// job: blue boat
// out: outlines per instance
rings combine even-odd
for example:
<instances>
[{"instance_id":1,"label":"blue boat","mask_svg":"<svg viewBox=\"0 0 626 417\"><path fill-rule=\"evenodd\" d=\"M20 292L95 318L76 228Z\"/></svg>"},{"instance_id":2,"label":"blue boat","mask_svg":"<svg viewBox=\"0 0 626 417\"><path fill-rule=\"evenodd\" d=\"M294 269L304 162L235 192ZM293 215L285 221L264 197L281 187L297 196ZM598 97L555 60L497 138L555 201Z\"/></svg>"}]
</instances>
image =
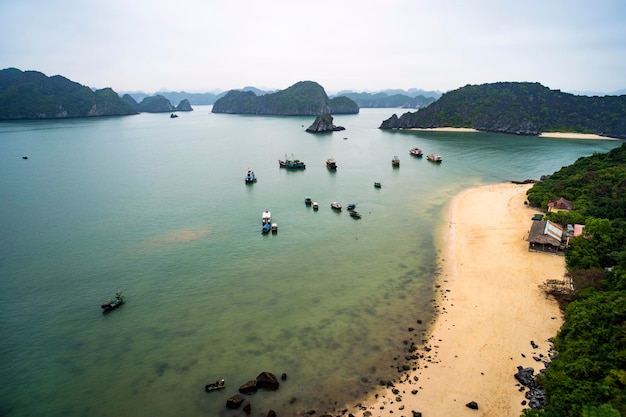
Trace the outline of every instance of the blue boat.
<instances>
[{"instance_id":1,"label":"blue boat","mask_svg":"<svg viewBox=\"0 0 626 417\"><path fill-rule=\"evenodd\" d=\"M256 183L257 181L257 179L255 175L253 170L249 169L248 170L245 179L245 183L247 184Z\"/></svg>"}]
</instances>

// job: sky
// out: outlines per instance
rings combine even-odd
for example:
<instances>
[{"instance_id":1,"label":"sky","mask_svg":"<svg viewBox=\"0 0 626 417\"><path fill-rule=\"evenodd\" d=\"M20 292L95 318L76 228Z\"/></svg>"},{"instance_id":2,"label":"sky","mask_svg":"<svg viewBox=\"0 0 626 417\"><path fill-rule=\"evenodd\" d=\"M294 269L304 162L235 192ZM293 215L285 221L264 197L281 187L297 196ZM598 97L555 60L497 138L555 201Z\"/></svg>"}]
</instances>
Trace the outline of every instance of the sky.
<instances>
[{"instance_id":1,"label":"sky","mask_svg":"<svg viewBox=\"0 0 626 417\"><path fill-rule=\"evenodd\" d=\"M148 93L163 91L216 92L252 86L262 89L284 89L300 81L316 81L330 94L345 90L360 92L415 88L445 92L468 85L507 81L538 82L550 88L570 92L593 92L612 93L626 88L626 1L622 0L357 0L74 0L0 0L0 67L39 71L49 76L60 75L92 88L110 87L117 92L142 91Z\"/></svg>"}]
</instances>

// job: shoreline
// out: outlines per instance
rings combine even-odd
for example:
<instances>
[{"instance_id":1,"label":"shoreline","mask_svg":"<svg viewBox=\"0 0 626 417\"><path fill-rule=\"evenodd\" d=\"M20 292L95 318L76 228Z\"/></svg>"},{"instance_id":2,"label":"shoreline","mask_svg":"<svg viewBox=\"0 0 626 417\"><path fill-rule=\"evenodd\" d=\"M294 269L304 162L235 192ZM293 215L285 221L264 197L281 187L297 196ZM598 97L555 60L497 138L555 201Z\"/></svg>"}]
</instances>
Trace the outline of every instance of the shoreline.
<instances>
[{"instance_id":1,"label":"shoreline","mask_svg":"<svg viewBox=\"0 0 626 417\"><path fill-rule=\"evenodd\" d=\"M561 313L556 301L547 298L538 287L546 280L562 278L565 272L564 256L529 252L526 239L532 217L537 211L526 206L526 192L533 184L502 183L474 188L462 192L453 199L448 208L445 225L439 234L442 239L437 246L442 248L439 259L441 273L435 284L437 315L422 343L414 353L421 358L387 388L382 388L367 400L360 403L352 413L356 417L413 416L413 411L422 413L424 417L468 416L475 417L482 416L519 417L524 407L524 392L514 377L518 366L535 368L535 375L543 368L552 346L549 339L555 336L562 323ZM473 401L478 404L479 410L469 409L466 404Z\"/></svg>"},{"instance_id":2,"label":"shoreline","mask_svg":"<svg viewBox=\"0 0 626 417\"><path fill-rule=\"evenodd\" d=\"M622 139L611 137L603 136L595 134L572 133L564 132L543 132L537 137L548 138L579 139L604 140L620 140ZM490 133L471 128L438 127L440 128L410 128L406 130L422 131L443 132L478 133L476 132Z\"/></svg>"}]
</instances>

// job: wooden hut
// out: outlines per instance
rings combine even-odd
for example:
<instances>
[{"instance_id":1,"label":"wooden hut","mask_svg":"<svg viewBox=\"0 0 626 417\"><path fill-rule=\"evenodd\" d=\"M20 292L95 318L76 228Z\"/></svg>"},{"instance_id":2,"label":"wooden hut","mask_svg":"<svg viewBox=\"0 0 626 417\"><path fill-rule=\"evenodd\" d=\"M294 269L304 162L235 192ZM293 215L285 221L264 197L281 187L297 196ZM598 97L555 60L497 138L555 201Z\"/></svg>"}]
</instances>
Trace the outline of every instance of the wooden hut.
<instances>
[{"instance_id":1,"label":"wooden hut","mask_svg":"<svg viewBox=\"0 0 626 417\"><path fill-rule=\"evenodd\" d=\"M530 251L536 251L556 253L558 251L563 248L563 236L564 232L562 227L548 220L544 221L533 221L530 229L528 238Z\"/></svg>"},{"instance_id":2,"label":"wooden hut","mask_svg":"<svg viewBox=\"0 0 626 417\"><path fill-rule=\"evenodd\" d=\"M572 210L573 208L573 203L563 197L560 197L559 199L551 201L548 204L548 212L556 212L562 210Z\"/></svg>"}]
</instances>

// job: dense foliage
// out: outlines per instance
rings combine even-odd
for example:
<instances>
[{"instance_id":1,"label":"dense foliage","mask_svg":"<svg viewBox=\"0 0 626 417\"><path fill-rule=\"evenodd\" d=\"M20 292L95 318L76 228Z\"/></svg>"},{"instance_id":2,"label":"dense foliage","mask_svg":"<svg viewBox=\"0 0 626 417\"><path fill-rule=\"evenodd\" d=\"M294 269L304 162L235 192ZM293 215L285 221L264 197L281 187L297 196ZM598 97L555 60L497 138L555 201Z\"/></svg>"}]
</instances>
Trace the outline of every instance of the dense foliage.
<instances>
[{"instance_id":1,"label":"dense foliage","mask_svg":"<svg viewBox=\"0 0 626 417\"><path fill-rule=\"evenodd\" d=\"M425 108L412 113L405 113L399 119L395 114L379 126L384 129L407 128L460 127L485 131L529 135L535 135L545 132L566 132L589 133L618 138L626 138L626 95L598 97L578 96L545 87L538 83L518 82L503 82L479 85L468 85L459 89L446 93L437 101Z\"/></svg>"},{"instance_id":2,"label":"dense foliage","mask_svg":"<svg viewBox=\"0 0 626 417\"><path fill-rule=\"evenodd\" d=\"M123 102L115 92L109 88L94 91L87 87L71 81L59 75L50 77L35 71L23 71L13 68L0 70L0 120L31 119L64 118L87 117L132 114L136 113L127 103Z\"/></svg>"},{"instance_id":3,"label":"dense foliage","mask_svg":"<svg viewBox=\"0 0 626 417\"><path fill-rule=\"evenodd\" d=\"M217 113L275 115L293 116L298 115L314 115L347 113L352 114L358 113L358 106L349 99L345 98L335 98L332 104L323 88L317 83L310 81L301 81L286 89L273 93L257 96L253 91L245 91L231 90L223 97L217 100L213 106L212 112Z\"/></svg>"},{"instance_id":4,"label":"dense foliage","mask_svg":"<svg viewBox=\"0 0 626 417\"><path fill-rule=\"evenodd\" d=\"M546 390L549 405L543 410L525 410L525 416L562 417L616 417L626 415L626 172L626 144L609 152L580 159L570 166L563 168L547 179L533 186L528 192L529 202L545 207L548 201L562 196L574 203L574 210L570 213L549 213L548 218L563 223L575 220L585 225L583 234L571 240L566 253L567 271L574 284L574 290L564 307L565 321L555 340L555 348L558 354L540 381Z\"/></svg>"}]
</instances>

